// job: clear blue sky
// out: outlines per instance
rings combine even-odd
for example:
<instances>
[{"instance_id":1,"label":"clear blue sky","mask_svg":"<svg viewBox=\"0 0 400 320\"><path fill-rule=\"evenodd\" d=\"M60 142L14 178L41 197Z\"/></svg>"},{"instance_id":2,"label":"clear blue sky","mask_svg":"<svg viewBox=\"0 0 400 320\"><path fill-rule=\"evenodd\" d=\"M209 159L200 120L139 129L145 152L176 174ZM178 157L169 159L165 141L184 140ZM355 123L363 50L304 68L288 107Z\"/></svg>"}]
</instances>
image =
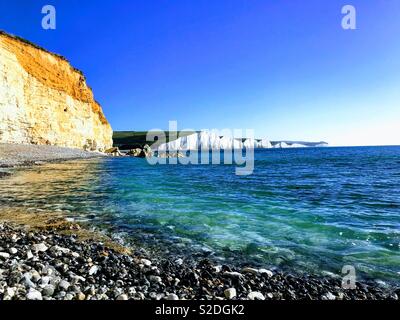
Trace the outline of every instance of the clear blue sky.
<instances>
[{"instance_id":1,"label":"clear blue sky","mask_svg":"<svg viewBox=\"0 0 400 320\"><path fill-rule=\"evenodd\" d=\"M302 0L281 1L269 0L146 0L80 1L0 0L0 29L26 38L66 57L76 67L83 70L114 130L146 130L154 128L168 128L168 120L177 120L180 129L227 128L250 128L255 130L257 136L276 140L280 139L325 140L334 145L400 144L400 1L396 0ZM41 28L41 7L47 4L53 4L57 10L57 30L47 32ZM341 28L341 7L346 4L353 4L357 10L357 31L346 31Z\"/></svg>"}]
</instances>

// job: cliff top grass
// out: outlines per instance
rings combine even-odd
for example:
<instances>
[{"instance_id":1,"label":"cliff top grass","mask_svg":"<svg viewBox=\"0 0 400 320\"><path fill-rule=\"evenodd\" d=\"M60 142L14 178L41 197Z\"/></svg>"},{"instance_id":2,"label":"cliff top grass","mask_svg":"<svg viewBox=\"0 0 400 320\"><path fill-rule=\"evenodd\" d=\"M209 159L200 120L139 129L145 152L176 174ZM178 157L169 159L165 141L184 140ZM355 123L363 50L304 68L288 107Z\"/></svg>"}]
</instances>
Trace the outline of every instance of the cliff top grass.
<instances>
[{"instance_id":1,"label":"cliff top grass","mask_svg":"<svg viewBox=\"0 0 400 320\"><path fill-rule=\"evenodd\" d=\"M124 150L131 149L139 147L143 148L145 144L151 145L155 142L146 140L147 131L114 131L113 136L114 146ZM171 136L169 131L159 131L160 135L165 134L165 139L157 140L163 143L171 141ZM179 137L186 136L190 135L196 132L193 131L184 131L179 133Z\"/></svg>"}]
</instances>

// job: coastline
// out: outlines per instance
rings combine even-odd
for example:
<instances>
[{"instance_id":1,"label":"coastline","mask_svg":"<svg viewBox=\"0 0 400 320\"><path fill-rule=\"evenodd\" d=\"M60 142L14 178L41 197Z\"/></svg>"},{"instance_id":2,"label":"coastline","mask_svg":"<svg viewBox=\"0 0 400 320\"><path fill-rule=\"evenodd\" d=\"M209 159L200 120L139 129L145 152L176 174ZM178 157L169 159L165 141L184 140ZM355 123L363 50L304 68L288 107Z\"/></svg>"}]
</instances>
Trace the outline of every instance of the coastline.
<instances>
[{"instance_id":1,"label":"coastline","mask_svg":"<svg viewBox=\"0 0 400 320\"><path fill-rule=\"evenodd\" d=\"M329 276L294 275L290 273L257 268L250 266L243 268L230 265L222 265L203 257L163 257L140 246L128 247L120 244L101 232L90 230L83 225L67 221L61 214L37 215L22 211L10 213L3 209L0 213L0 300L159 300L315 300L377 300L388 299L397 300L400 293L399 288L385 288L358 281L356 290L344 290L341 286L341 279ZM103 156L102 154L85 152L78 150L44 146L0 145L0 156L4 156L4 148L8 147L8 160L0 159L0 167L10 168L76 159L82 159ZM16 157L10 157L13 153Z\"/></svg>"},{"instance_id":2,"label":"coastline","mask_svg":"<svg viewBox=\"0 0 400 320\"><path fill-rule=\"evenodd\" d=\"M331 277L297 276L286 273L248 267L240 269L227 265L217 265L207 259L188 261L178 258L174 260L155 256L141 248L121 250L122 246L99 234L83 232L86 236L82 238L81 227L62 220L53 220L44 227L33 226L2 221L0 225L0 300L197 300L201 299L208 300L398 300L399 289L394 291L357 282L356 289L348 290L341 289L341 279Z\"/></svg>"},{"instance_id":3,"label":"coastline","mask_svg":"<svg viewBox=\"0 0 400 320\"><path fill-rule=\"evenodd\" d=\"M107 157L105 153L84 151L80 149L67 148L47 145L32 145L14 144L0 143L0 168L11 168L38 165L46 163L70 160L95 158L100 157Z\"/></svg>"}]
</instances>

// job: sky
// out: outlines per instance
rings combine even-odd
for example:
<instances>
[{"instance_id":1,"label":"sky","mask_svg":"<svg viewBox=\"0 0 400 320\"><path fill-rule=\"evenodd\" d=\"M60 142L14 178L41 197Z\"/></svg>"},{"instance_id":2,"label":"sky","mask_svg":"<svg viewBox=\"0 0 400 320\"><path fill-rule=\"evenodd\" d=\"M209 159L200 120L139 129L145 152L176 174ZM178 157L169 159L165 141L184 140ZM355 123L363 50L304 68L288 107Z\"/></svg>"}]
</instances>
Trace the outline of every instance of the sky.
<instances>
[{"instance_id":1,"label":"sky","mask_svg":"<svg viewBox=\"0 0 400 320\"><path fill-rule=\"evenodd\" d=\"M104 0L100 1L88 0L0 0L0 29L27 39L67 58L73 66L83 71L113 129L143 131L156 128L167 129L170 120L178 121L178 129L253 129L256 136L276 140L326 141L333 145L400 145L400 0L301 0L282 1L268 0ZM352 4L356 8L357 30L342 29L342 6ZM43 6L49 4L56 8L56 30L44 30L41 25Z\"/></svg>"}]
</instances>

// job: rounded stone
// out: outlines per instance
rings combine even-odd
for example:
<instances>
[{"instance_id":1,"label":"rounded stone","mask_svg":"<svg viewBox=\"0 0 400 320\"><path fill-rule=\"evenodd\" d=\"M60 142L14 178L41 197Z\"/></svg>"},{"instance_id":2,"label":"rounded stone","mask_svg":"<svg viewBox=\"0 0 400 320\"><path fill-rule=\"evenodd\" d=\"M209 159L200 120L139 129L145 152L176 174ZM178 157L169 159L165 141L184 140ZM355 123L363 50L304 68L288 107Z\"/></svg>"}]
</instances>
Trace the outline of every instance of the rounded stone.
<instances>
[{"instance_id":1,"label":"rounded stone","mask_svg":"<svg viewBox=\"0 0 400 320\"><path fill-rule=\"evenodd\" d=\"M171 293L173 294L169 294L166 298L166 300L179 300L179 297L175 294Z\"/></svg>"},{"instance_id":2,"label":"rounded stone","mask_svg":"<svg viewBox=\"0 0 400 320\"><path fill-rule=\"evenodd\" d=\"M45 296L49 297L53 296L55 290L54 286L50 285L46 285L42 290L42 294Z\"/></svg>"},{"instance_id":3,"label":"rounded stone","mask_svg":"<svg viewBox=\"0 0 400 320\"><path fill-rule=\"evenodd\" d=\"M249 293L247 297L248 297L249 300L265 300L265 299L264 295L259 292L255 291L253 291Z\"/></svg>"},{"instance_id":4,"label":"rounded stone","mask_svg":"<svg viewBox=\"0 0 400 320\"><path fill-rule=\"evenodd\" d=\"M224 291L225 298L226 297L228 299L232 299L236 297L237 295L236 289L234 288L229 288Z\"/></svg>"},{"instance_id":5,"label":"rounded stone","mask_svg":"<svg viewBox=\"0 0 400 320\"><path fill-rule=\"evenodd\" d=\"M27 294L26 296L27 300L42 300L43 298L42 299L42 294L38 291L35 289L31 288Z\"/></svg>"}]
</instances>

